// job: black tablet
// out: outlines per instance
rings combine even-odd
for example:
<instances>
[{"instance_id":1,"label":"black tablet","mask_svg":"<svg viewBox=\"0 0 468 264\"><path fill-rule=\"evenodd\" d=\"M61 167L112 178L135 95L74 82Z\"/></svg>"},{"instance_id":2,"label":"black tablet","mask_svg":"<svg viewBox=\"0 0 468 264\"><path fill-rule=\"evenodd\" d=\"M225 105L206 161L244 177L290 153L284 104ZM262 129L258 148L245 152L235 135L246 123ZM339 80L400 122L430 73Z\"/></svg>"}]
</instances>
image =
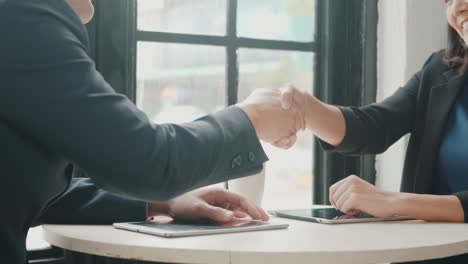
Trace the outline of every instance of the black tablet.
<instances>
[{"instance_id":1,"label":"black tablet","mask_svg":"<svg viewBox=\"0 0 468 264\"><path fill-rule=\"evenodd\" d=\"M275 216L280 217L308 221L321 223L328 224L339 224L350 223L367 222L388 221L409 220L413 218L400 216L396 216L385 218L379 218L363 213L356 215L347 215L338 210L334 208L312 208L310 209L284 210L279 210L269 211L269 213Z\"/></svg>"}]
</instances>

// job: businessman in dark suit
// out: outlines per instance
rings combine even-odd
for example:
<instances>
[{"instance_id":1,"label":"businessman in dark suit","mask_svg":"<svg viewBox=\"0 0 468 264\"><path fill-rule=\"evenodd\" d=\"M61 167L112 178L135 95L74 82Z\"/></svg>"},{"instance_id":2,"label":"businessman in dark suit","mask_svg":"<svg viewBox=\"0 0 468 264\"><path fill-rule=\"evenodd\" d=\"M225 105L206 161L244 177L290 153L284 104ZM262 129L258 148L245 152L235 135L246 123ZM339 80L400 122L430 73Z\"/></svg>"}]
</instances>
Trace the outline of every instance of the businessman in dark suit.
<instances>
[{"instance_id":1,"label":"businessman in dark suit","mask_svg":"<svg viewBox=\"0 0 468 264\"><path fill-rule=\"evenodd\" d=\"M287 148L294 143L294 134L304 126L303 115L293 110L286 110L281 107L280 92L276 90L257 92L242 103L184 125L155 125L124 96L116 94L96 70L93 62L88 55L88 38L83 24L91 19L94 10L90 0L0 0L0 7L0 189L0 258L2 263L25 264L25 239L29 227L44 223L76 223L109 224L113 222L145 220L149 216L160 213L169 214L178 219L209 218L222 222L231 220L235 216L250 216L256 219L268 219L268 215L245 198L224 190L204 189L186 193L197 188L260 172L267 159L258 138L274 144L285 138L289 140L281 146ZM77 164L86 171L91 179L71 179L72 163Z\"/></svg>"}]
</instances>

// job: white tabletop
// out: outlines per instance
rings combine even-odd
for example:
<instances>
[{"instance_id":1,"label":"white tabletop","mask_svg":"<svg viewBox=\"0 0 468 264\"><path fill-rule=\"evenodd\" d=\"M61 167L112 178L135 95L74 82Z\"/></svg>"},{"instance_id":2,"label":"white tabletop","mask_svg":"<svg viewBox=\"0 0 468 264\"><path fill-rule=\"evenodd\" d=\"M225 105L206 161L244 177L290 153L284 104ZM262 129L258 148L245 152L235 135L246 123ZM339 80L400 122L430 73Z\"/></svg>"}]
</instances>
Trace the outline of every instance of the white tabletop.
<instances>
[{"instance_id":1,"label":"white tabletop","mask_svg":"<svg viewBox=\"0 0 468 264\"><path fill-rule=\"evenodd\" d=\"M337 225L328 225L274 218L274 222L286 222L290 224L290 229L219 235L179 238L164 238L115 229L111 226L81 226L49 225L43 226L45 239L53 245L69 250L109 257L171 263L211 263L215 264L284 263L379 263L411 261L452 256L468 252L468 224L427 223L419 221L368 223Z\"/></svg>"}]
</instances>

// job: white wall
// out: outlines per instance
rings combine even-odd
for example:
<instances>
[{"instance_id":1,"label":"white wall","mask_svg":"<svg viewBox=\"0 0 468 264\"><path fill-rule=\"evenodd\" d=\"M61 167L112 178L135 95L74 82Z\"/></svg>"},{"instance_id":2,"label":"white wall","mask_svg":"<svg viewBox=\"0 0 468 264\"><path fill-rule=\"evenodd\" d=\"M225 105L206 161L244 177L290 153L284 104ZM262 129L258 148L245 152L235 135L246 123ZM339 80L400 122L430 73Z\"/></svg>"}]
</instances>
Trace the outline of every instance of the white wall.
<instances>
[{"instance_id":1,"label":"white wall","mask_svg":"<svg viewBox=\"0 0 468 264\"><path fill-rule=\"evenodd\" d=\"M445 3L441 0L379 0L378 50L378 83L377 102L389 96L397 89L403 85L419 70L424 62L433 52L445 47L446 41ZM404 138L394 145L384 154L377 156L376 166L377 174L377 186L384 188L386 190L399 191L407 138Z\"/></svg>"}]
</instances>

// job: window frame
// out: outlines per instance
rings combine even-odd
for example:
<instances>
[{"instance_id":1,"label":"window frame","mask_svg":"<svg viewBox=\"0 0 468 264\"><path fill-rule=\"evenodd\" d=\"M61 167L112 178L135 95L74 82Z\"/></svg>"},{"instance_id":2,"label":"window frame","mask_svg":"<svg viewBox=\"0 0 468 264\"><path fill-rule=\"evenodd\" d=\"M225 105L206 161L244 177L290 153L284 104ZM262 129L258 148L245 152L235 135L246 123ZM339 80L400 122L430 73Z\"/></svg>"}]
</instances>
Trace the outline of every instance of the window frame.
<instances>
[{"instance_id":1,"label":"window frame","mask_svg":"<svg viewBox=\"0 0 468 264\"><path fill-rule=\"evenodd\" d=\"M376 102L377 80L377 33L378 11L378 0L320 0L318 7L317 26L318 24L317 34L318 46L316 71L315 96L325 102L336 105L351 106L361 106ZM317 146L314 152L314 184L313 199L315 204L329 204L329 186L350 175L358 175L370 183L375 184L375 155L367 155L359 157L351 157L333 153L325 152ZM348 43L345 49L343 43Z\"/></svg>"},{"instance_id":2,"label":"window frame","mask_svg":"<svg viewBox=\"0 0 468 264\"><path fill-rule=\"evenodd\" d=\"M96 12L95 19L87 26L90 37L90 48L97 67L108 83L118 92L127 95L134 103L136 99L136 46L138 41L144 41L187 44L206 44L226 47L227 105L234 105L238 100L238 63L237 48L254 48L296 51L307 51L315 54L315 72L314 95L325 102L340 105L353 105L357 106L375 102L376 98L377 76L376 78L378 0L317 0L316 37L315 42L304 42L269 40L237 37L237 0L228 0L227 16L227 36L214 36L142 31L137 31L137 0L95 0ZM328 204L328 189L330 185L351 174L359 175L371 183L375 183L375 156L349 157L331 153L326 153L315 143L314 150L314 160L309 161L314 164L312 194L314 204ZM348 43L348 48L342 49L343 43Z\"/></svg>"}]
</instances>

